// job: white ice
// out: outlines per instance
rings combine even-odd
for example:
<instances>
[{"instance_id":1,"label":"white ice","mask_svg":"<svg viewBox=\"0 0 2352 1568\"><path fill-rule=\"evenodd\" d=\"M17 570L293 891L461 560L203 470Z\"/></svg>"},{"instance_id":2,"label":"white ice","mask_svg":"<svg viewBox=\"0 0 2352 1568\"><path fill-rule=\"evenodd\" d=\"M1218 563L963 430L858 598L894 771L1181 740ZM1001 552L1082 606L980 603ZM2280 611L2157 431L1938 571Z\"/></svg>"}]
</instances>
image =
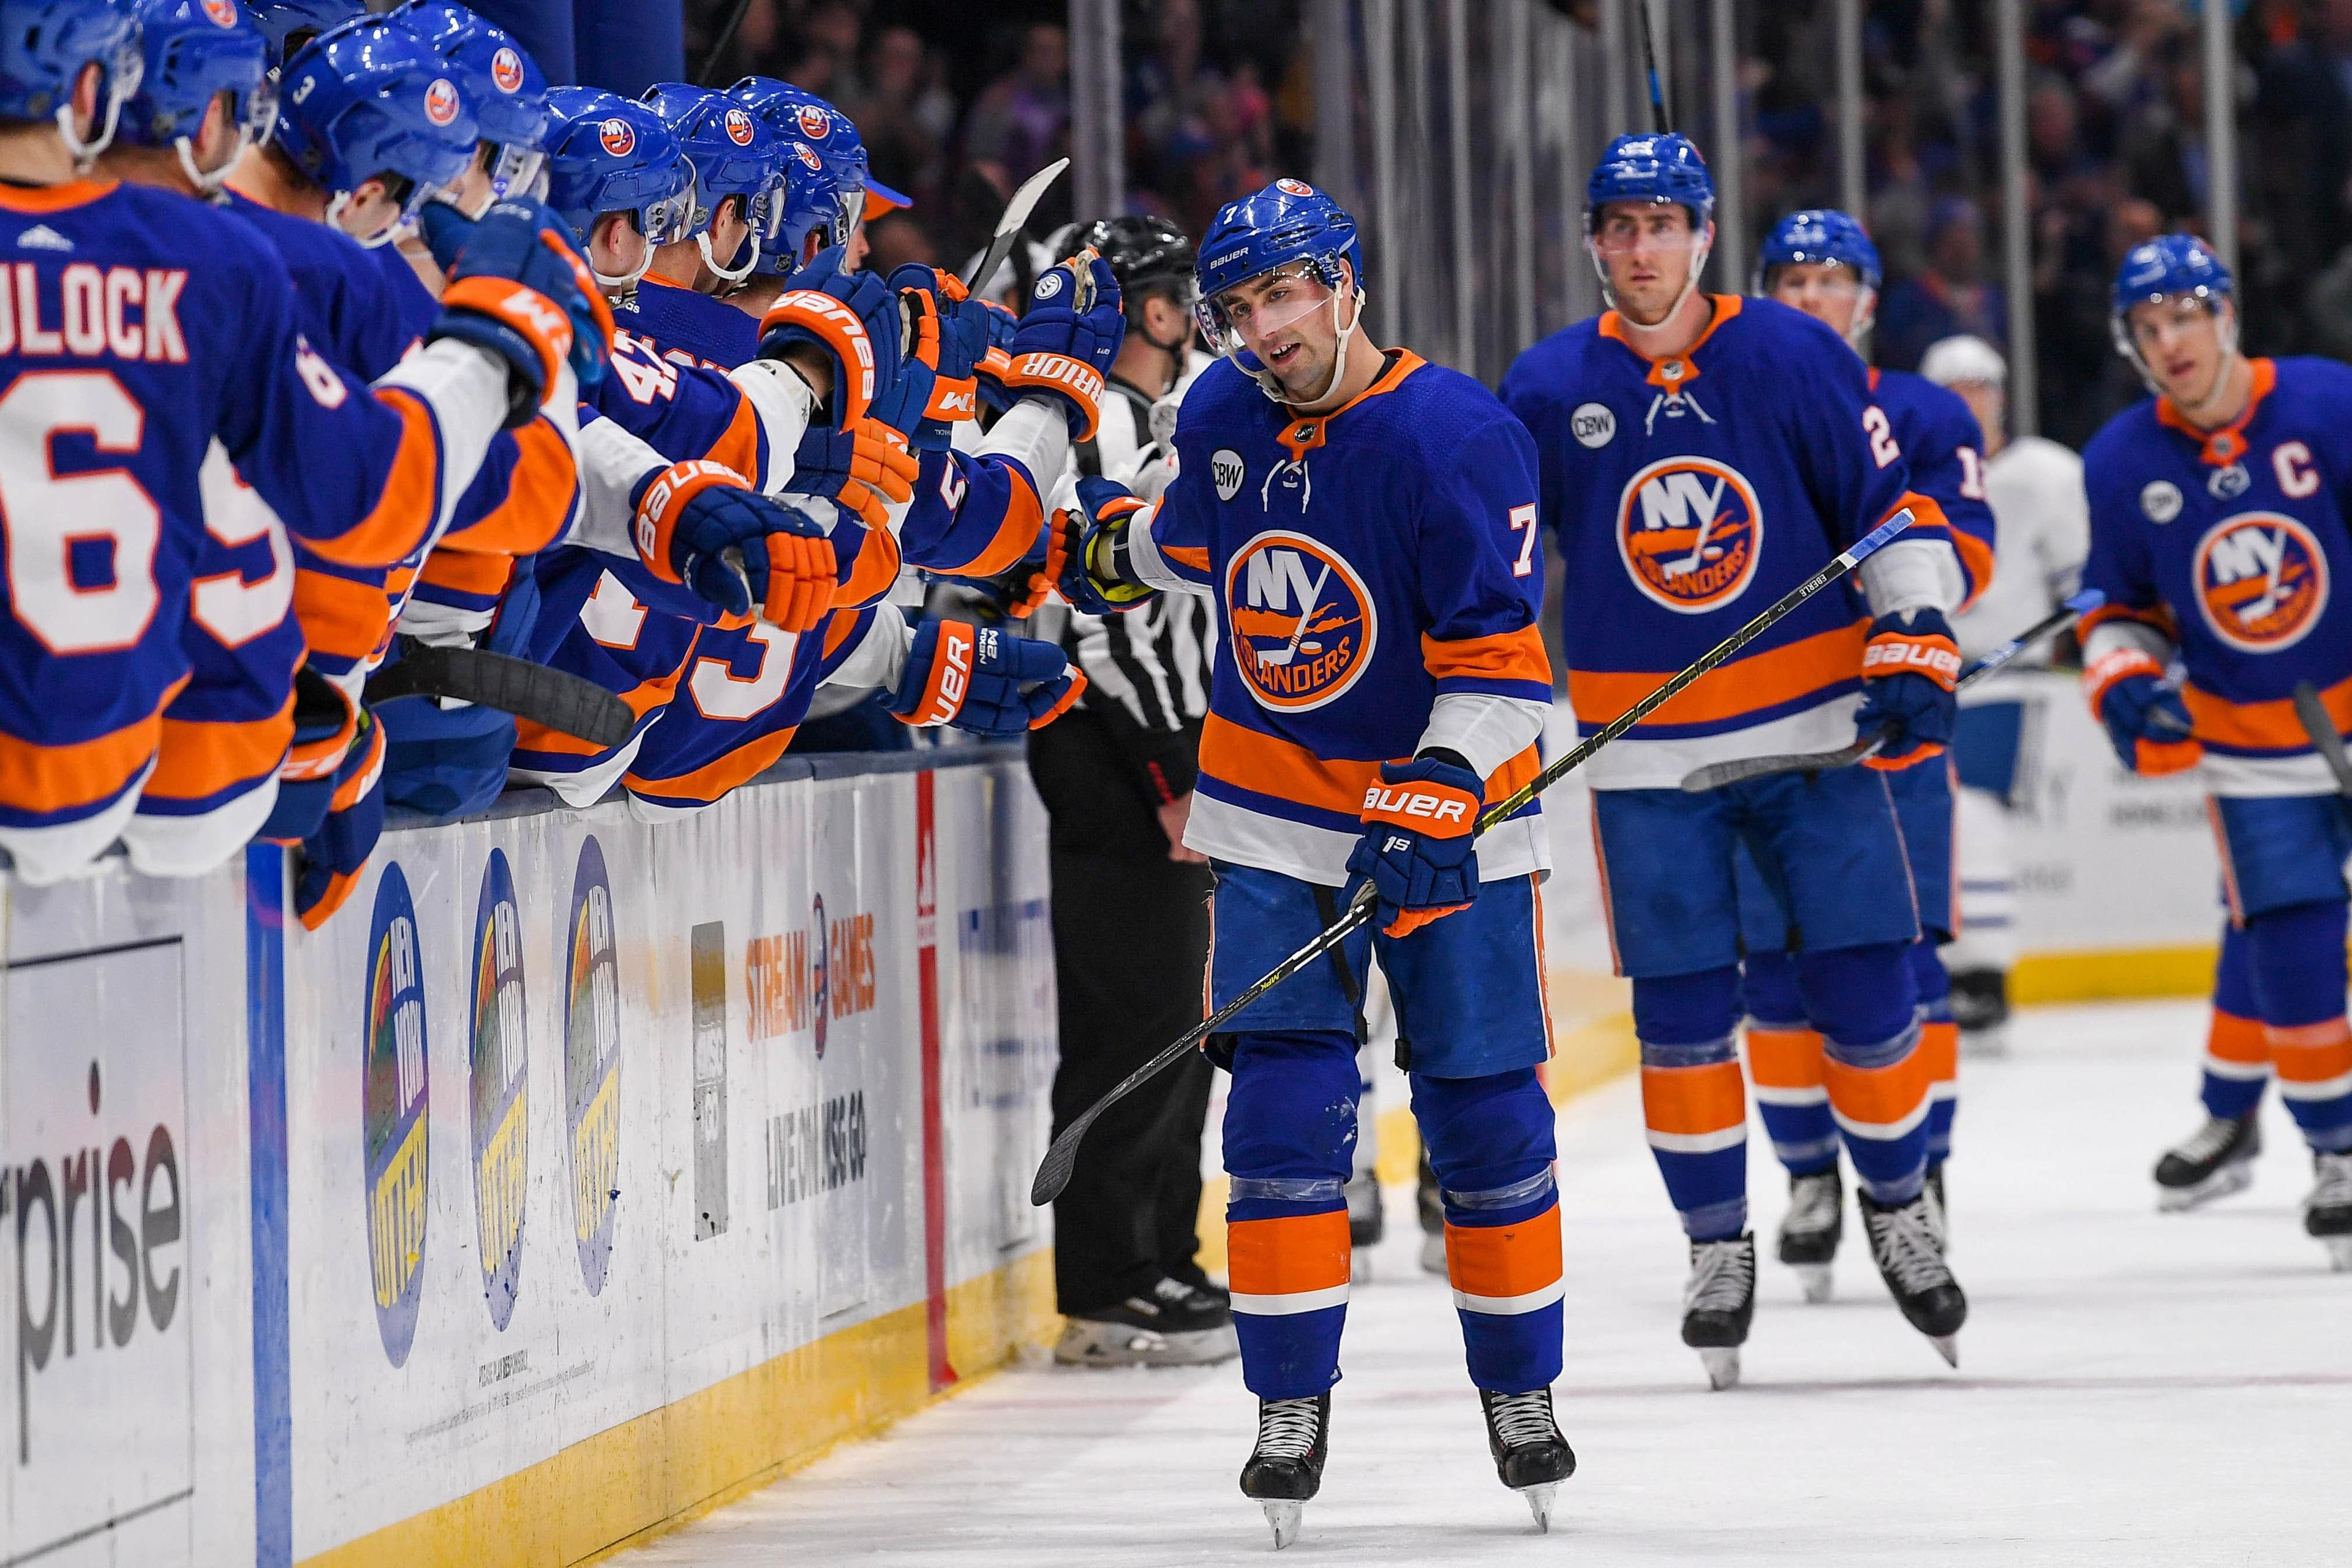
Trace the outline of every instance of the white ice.
<instances>
[{"instance_id":1,"label":"white ice","mask_svg":"<svg viewBox=\"0 0 2352 1568\"><path fill-rule=\"evenodd\" d=\"M1636 1087L1622 1080L1567 1107L1559 1127L1569 1283L1559 1416L1581 1467L1561 1491L1548 1538L1494 1478L1444 1284L1417 1273L1410 1192L1392 1192L1375 1281L1352 1299L1325 1486L1281 1563L1763 1563L2295 1564L2352 1562L2352 1275L2334 1275L2298 1222L2309 1157L2273 1100L2259 1178L2249 1192L2191 1215L2158 1215L2148 1172L2158 1151L2193 1128L2201 1005L2152 1003L2038 1010L2019 1020L2012 1058L1968 1062L1950 1184L1957 1271L1972 1301L1957 1373L1899 1319L1876 1278L1850 1209L1833 1302L1807 1307L1790 1271L1768 1259L1786 1186L1756 1125L1748 1147L1763 1279L1741 1387L1713 1394L1676 1332L1683 1247L1641 1132ZM1262 1512L1234 1488L1254 1413L1236 1368L1091 1373L1035 1365L1006 1373L628 1557L629 1563L954 1564L958 1568L1271 1563Z\"/></svg>"}]
</instances>

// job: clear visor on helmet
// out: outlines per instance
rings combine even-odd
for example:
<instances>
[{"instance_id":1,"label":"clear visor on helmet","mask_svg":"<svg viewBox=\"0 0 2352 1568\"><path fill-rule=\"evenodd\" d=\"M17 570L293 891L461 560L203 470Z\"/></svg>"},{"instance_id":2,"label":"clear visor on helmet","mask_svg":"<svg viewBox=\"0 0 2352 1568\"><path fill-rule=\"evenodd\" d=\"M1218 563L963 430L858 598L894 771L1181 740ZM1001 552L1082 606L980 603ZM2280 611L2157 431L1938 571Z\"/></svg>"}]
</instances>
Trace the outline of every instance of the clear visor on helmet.
<instances>
[{"instance_id":1,"label":"clear visor on helmet","mask_svg":"<svg viewBox=\"0 0 2352 1568\"><path fill-rule=\"evenodd\" d=\"M1591 244L1602 256L1622 255L1641 247L1663 250L1693 248L1706 239L1704 226L1692 223L1688 209L1677 203L1660 200L1649 202L1612 202L1588 216Z\"/></svg>"},{"instance_id":2,"label":"clear visor on helmet","mask_svg":"<svg viewBox=\"0 0 2352 1568\"><path fill-rule=\"evenodd\" d=\"M2164 295L2154 295L2134 301L2121 318L2121 328L2134 346L2143 346L2143 334L2150 345L2158 332L2168 327L2177 331L2217 318L2216 299L2204 290Z\"/></svg>"},{"instance_id":3,"label":"clear visor on helmet","mask_svg":"<svg viewBox=\"0 0 2352 1568\"><path fill-rule=\"evenodd\" d=\"M749 195L745 199L743 216L751 238L757 239L763 250L772 249L779 239L782 226L784 197L782 183L778 182Z\"/></svg>"},{"instance_id":4,"label":"clear visor on helmet","mask_svg":"<svg viewBox=\"0 0 2352 1568\"><path fill-rule=\"evenodd\" d=\"M1777 296L1785 291L1840 300L1857 298L1865 287L1851 267L1841 263L1809 261L1783 262L1762 269L1762 292ZM1793 269L1800 268L1807 269L1801 273Z\"/></svg>"},{"instance_id":5,"label":"clear visor on helmet","mask_svg":"<svg viewBox=\"0 0 2352 1568\"><path fill-rule=\"evenodd\" d=\"M543 194L546 173L546 154L536 149L510 144L486 142L483 147L484 165L495 199L503 200L515 195L527 195L536 198Z\"/></svg>"},{"instance_id":6,"label":"clear visor on helmet","mask_svg":"<svg viewBox=\"0 0 2352 1568\"><path fill-rule=\"evenodd\" d=\"M239 104L241 110L240 123L249 144L261 144L269 142L278 120L279 107L277 82L266 76L242 95Z\"/></svg>"},{"instance_id":7,"label":"clear visor on helmet","mask_svg":"<svg viewBox=\"0 0 2352 1568\"><path fill-rule=\"evenodd\" d=\"M698 203L690 166L681 163L682 187L674 195L650 203L637 210L640 230L650 243L658 246L686 240L695 232L694 222Z\"/></svg>"},{"instance_id":8,"label":"clear visor on helmet","mask_svg":"<svg viewBox=\"0 0 2352 1568\"><path fill-rule=\"evenodd\" d=\"M1271 269L1193 304L1194 316L1213 353L1228 357L1263 342L1333 301L1334 291L1312 260L1299 260Z\"/></svg>"},{"instance_id":9,"label":"clear visor on helmet","mask_svg":"<svg viewBox=\"0 0 2352 1568\"><path fill-rule=\"evenodd\" d=\"M845 185L839 195L837 210L826 225L828 246L846 246L862 227L866 200L863 184Z\"/></svg>"}]
</instances>

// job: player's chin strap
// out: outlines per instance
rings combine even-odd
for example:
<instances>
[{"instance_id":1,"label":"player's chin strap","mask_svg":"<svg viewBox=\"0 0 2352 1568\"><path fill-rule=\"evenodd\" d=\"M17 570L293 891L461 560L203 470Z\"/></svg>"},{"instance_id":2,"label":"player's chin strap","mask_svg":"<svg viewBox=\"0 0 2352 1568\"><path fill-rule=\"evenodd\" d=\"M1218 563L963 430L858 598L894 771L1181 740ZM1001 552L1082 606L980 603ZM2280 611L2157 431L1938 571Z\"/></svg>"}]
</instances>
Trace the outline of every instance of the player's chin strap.
<instances>
[{"instance_id":1,"label":"player's chin strap","mask_svg":"<svg viewBox=\"0 0 2352 1568\"><path fill-rule=\"evenodd\" d=\"M75 110L70 98L58 109L55 119L61 138L67 149L75 160L78 173L88 173L96 158L109 147L114 140L125 95L117 90L114 75L109 71L106 107L102 121L93 137L85 142L75 130Z\"/></svg>"},{"instance_id":2,"label":"player's chin strap","mask_svg":"<svg viewBox=\"0 0 2352 1568\"><path fill-rule=\"evenodd\" d=\"M1339 322L1339 308L1342 296L1335 289L1331 303L1336 346L1333 370L1325 388L1312 398L1302 402L1293 401L1271 370L1246 372L1256 381L1262 393L1269 399L1303 414L1313 414L1343 384L1349 343L1361 321L1366 290L1360 284L1351 294L1356 307L1348 324L1343 329Z\"/></svg>"},{"instance_id":3,"label":"player's chin strap","mask_svg":"<svg viewBox=\"0 0 2352 1568\"><path fill-rule=\"evenodd\" d=\"M2183 414L2208 407L2221 395L2240 357L2237 313L2233 305L2228 323L2222 323L2215 310L2216 331L2221 350L2214 374L2204 395L2182 410ZM2128 325L2111 319L2111 332L2120 352L2138 374L2147 391L2160 398L2168 396L2130 335Z\"/></svg>"},{"instance_id":4,"label":"player's chin strap","mask_svg":"<svg viewBox=\"0 0 2352 1568\"><path fill-rule=\"evenodd\" d=\"M192 139L186 136L175 137L173 146L184 173L201 196L211 197L218 195L237 163L253 142L250 128L240 128L236 147L218 167L208 173L200 170L196 162Z\"/></svg>"},{"instance_id":5,"label":"player's chin strap","mask_svg":"<svg viewBox=\"0 0 2352 1568\"><path fill-rule=\"evenodd\" d=\"M1588 237L1588 254L1599 277L1601 291L1607 308L1620 310L1621 317L1630 325L1640 331L1656 330L1674 319L1696 289L1712 247L1713 234L1711 222L1707 235L1695 244L1685 281L1667 310L1655 323L1643 323L1620 310L1606 268L1593 241Z\"/></svg>"},{"instance_id":6,"label":"player's chin strap","mask_svg":"<svg viewBox=\"0 0 2352 1568\"><path fill-rule=\"evenodd\" d=\"M328 226L350 235L341 221L341 216L352 204L352 192L337 192L328 203L323 220ZM391 243L396 237L401 226L396 217L371 236L351 236L362 248L376 249Z\"/></svg>"},{"instance_id":7,"label":"player's chin strap","mask_svg":"<svg viewBox=\"0 0 2352 1568\"><path fill-rule=\"evenodd\" d=\"M717 278L729 284L740 284L756 268L761 257L761 240L756 231L748 237L749 257L740 268L731 269L721 265L716 260L710 244L709 230L695 236L702 262Z\"/></svg>"},{"instance_id":8,"label":"player's chin strap","mask_svg":"<svg viewBox=\"0 0 2352 1568\"><path fill-rule=\"evenodd\" d=\"M1874 326L1878 293L1875 289L1864 285L1859 288L1855 312L1845 333L1846 341L1859 353L1863 353L1864 343ZM1864 353L1864 361L1869 357Z\"/></svg>"}]
</instances>

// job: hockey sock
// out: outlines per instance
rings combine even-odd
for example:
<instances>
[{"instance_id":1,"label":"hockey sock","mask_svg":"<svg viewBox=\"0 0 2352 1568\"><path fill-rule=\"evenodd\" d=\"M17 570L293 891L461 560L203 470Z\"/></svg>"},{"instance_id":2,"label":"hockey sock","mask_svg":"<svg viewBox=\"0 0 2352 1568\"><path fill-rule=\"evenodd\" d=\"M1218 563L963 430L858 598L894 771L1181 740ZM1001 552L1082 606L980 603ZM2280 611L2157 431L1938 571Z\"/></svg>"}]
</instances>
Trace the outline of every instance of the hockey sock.
<instances>
[{"instance_id":1,"label":"hockey sock","mask_svg":"<svg viewBox=\"0 0 2352 1568\"><path fill-rule=\"evenodd\" d=\"M1349 1032L1301 1030L1244 1033L1236 1037L1223 1132L1223 1157L1232 1183L1227 1212L1232 1308L1247 1388L1261 1399L1307 1397L1326 1392L1335 1382L1350 1277L1350 1240L1344 1188L1351 1170L1359 1084L1355 1041Z\"/></svg>"},{"instance_id":2,"label":"hockey sock","mask_svg":"<svg viewBox=\"0 0 2352 1568\"><path fill-rule=\"evenodd\" d=\"M1738 970L1728 965L1694 974L1633 978L1633 1008L1642 1057L1642 1089L1648 1138L1671 1199L1691 1240L1728 1240L1747 1229L1745 1094L1734 1042L1738 996Z\"/></svg>"},{"instance_id":3,"label":"hockey sock","mask_svg":"<svg viewBox=\"0 0 2352 1568\"><path fill-rule=\"evenodd\" d=\"M1876 1201L1890 1205L1908 1204L1921 1189L1927 1163L1929 1084L1906 943L1887 942L1799 955L1797 974L1808 1012L1825 1036L1824 1079L1833 1116L1842 1132L1860 1186Z\"/></svg>"},{"instance_id":4,"label":"hockey sock","mask_svg":"<svg viewBox=\"0 0 2352 1568\"><path fill-rule=\"evenodd\" d=\"M1749 953L1742 965L1748 1068L1759 1115L1777 1156L1792 1175L1811 1175L1832 1168L1838 1159L1839 1141L1823 1079L1822 1037L1805 1017L1792 957L1783 951Z\"/></svg>"},{"instance_id":5,"label":"hockey sock","mask_svg":"<svg viewBox=\"0 0 2352 1568\"><path fill-rule=\"evenodd\" d=\"M1561 1372L1563 1335L1561 1233L1554 1169L1553 1110L1532 1068L1475 1079L1450 1079L1412 1076L1412 1105L1438 1178L1444 1212L1447 1266L1464 1335L1467 1370L1476 1388L1512 1394L1550 1386Z\"/></svg>"},{"instance_id":6,"label":"hockey sock","mask_svg":"<svg viewBox=\"0 0 2352 1568\"><path fill-rule=\"evenodd\" d=\"M2352 1151L2352 1029L2346 1017L2347 903L2333 900L2267 911L2247 918L2245 931L2268 1045L2282 1097L2312 1149L2321 1152Z\"/></svg>"},{"instance_id":7,"label":"hockey sock","mask_svg":"<svg viewBox=\"0 0 2352 1568\"><path fill-rule=\"evenodd\" d=\"M1925 935L1909 948L1908 962L1922 1014L1921 1052L1930 1087L1928 1122L1928 1165L1939 1166L1950 1154L1958 1100L1958 1029L1949 1005L1950 979L1934 942Z\"/></svg>"},{"instance_id":8,"label":"hockey sock","mask_svg":"<svg viewBox=\"0 0 2352 1568\"><path fill-rule=\"evenodd\" d=\"M2222 928L2220 959L2203 1070L2201 1100L2210 1116L2229 1120L2240 1120L2258 1107L2272 1071L2271 1050L2261 1017L2261 1003L2255 989L2251 946L2244 932L2229 921Z\"/></svg>"}]
</instances>

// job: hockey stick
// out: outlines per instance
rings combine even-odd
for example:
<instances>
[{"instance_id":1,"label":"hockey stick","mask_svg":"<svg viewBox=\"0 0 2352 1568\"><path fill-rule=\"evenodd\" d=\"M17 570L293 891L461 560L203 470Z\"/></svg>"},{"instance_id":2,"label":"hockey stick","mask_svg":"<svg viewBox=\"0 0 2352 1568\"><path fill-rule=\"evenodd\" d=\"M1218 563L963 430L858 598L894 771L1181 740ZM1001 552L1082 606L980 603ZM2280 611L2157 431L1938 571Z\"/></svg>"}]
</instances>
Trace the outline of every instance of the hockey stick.
<instances>
[{"instance_id":1,"label":"hockey stick","mask_svg":"<svg viewBox=\"0 0 2352 1568\"><path fill-rule=\"evenodd\" d=\"M751 6L752 0L739 0L716 37L694 79L698 84L710 87L710 77L730 47Z\"/></svg>"},{"instance_id":2,"label":"hockey stick","mask_svg":"<svg viewBox=\"0 0 2352 1568\"><path fill-rule=\"evenodd\" d=\"M1670 107L1659 72L1650 0L1634 0L1640 12L1641 32L1649 93L1656 129L1659 132L1669 132L1674 128Z\"/></svg>"},{"instance_id":3,"label":"hockey stick","mask_svg":"<svg viewBox=\"0 0 2352 1568\"><path fill-rule=\"evenodd\" d=\"M447 697L506 712L603 747L618 746L627 741L635 725L635 716L622 699L585 679L533 661L478 649L436 647L404 638L400 659L369 678L364 697L371 705L407 696Z\"/></svg>"},{"instance_id":4,"label":"hockey stick","mask_svg":"<svg viewBox=\"0 0 2352 1568\"><path fill-rule=\"evenodd\" d=\"M1915 520L1908 508L1901 510L1730 636L1538 773L1534 778L1480 815L1473 837L1511 817L1544 791L1628 731L1884 545ZM1109 1089L1053 1141L1035 1174L1030 1194L1034 1206L1048 1205L1063 1191L1071 1177L1078 1148L1090 1126L1112 1105L1169 1067L1265 994L1326 955L1372 917L1378 899L1370 881L1360 886L1339 920Z\"/></svg>"},{"instance_id":5,"label":"hockey stick","mask_svg":"<svg viewBox=\"0 0 2352 1568\"><path fill-rule=\"evenodd\" d=\"M1680 782L1681 790L1698 793L1750 779L1790 773L1817 774L1868 760L1892 737L1883 730L1839 749L1822 752L1774 754L1727 761L1696 768ZM2088 588L2063 601L2060 608L1995 649L1961 677L1957 689L1963 689L2013 660L2025 648L2048 637L2055 636L2105 601L2103 592Z\"/></svg>"},{"instance_id":6,"label":"hockey stick","mask_svg":"<svg viewBox=\"0 0 2352 1568\"><path fill-rule=\"evenodd\" d=\"M991 245L977 262L964 273L961 280L968 292L974 292L995 273L1009 254L1039 199L1058 175L1069 166L1070 159L1064 156L1034 174L1016 189L997 222Z\"/></svg>"},{"instance_id":7,"label":"hockey stick","mask_svg":"<svg viewBox=\"0 0 2352 1568\"><path fill-rule=\"evenodd\" d=\"M2352 796L2352 761L2334 721L2312 682L2299 682L2293 690L2293 704L2298 720L2314 746L2326 762L2342 795Z\"/></svg>"}]
</instances>

